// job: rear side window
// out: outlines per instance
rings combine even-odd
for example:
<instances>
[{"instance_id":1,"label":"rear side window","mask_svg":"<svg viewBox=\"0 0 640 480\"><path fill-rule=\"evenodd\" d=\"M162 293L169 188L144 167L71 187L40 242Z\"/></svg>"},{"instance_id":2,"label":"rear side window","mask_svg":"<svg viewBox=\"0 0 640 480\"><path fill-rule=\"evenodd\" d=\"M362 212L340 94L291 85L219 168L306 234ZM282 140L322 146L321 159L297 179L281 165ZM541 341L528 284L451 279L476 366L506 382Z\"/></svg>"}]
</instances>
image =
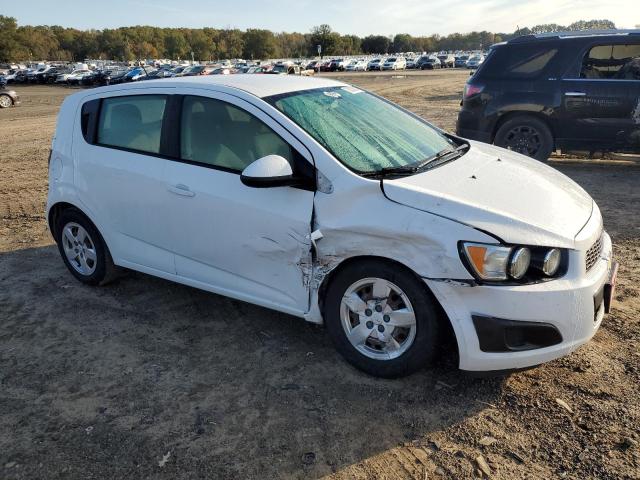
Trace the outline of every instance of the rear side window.
<instances>
[{"instance_id":1,"label":"rear side window","mask_svg":"<svg viewBox=\"0 0 640 480\"><path fill-rule=\"evenodd\" d=\"M101 100L98 99L92 100L83 104L81 112L81 128L84 139L88 143L94 143L95 131L97 115L99 109L100 101Z\"/></svg>"},{"instance_id":2,"label":"rear side window","mask_svg":"<svg viewBox=\"0 0 640 480\"><path fill-rule=\"evenodd\" d=\"M106 146L110 146L145 152L159 154L160 148L162 125L167 98L165 95L138 95L134 96L128 96L107 98L102 101L97 132L97 143Z\"/></svg>"},{"instance_id":3,"label":"rear side window","mask_svg":"<svg viewBox=\"0 0 640 480\"><path fill-rule=\"evenodd\" d=\"M260 120L244 110L222 101L205 97L185 96L182 109L181 132L180 138L182 159L203 164L209 165L236 172L240 172L255 160L271 154L281 155L293 165L294 150L284 140Z\"/></svg>"},{"instance_id":4,"label":"rear side window","mask_svg":"<svg viewBox=\"0 0 640 480\"><path fill-rule=\"evenodd\" d=\"M597 79L626 80L640 80L640 44L620 44L616 45L600 45L592 47L584 56L580 73L580 78Z\"/></svg>"},{"instance_id":5,"label":"rear side window","mask_svg":"<svg viewBox=\"0 0 640 480\"><path fill-rule=\"evenodd\" d=\"M482 70L482 76L487 78L524 79L534 80L544 74L548 70L558 53L558 49L550 45L529 44L527 45L509 45L497 48L491 53Z\"/></svg>"}]
</instances>

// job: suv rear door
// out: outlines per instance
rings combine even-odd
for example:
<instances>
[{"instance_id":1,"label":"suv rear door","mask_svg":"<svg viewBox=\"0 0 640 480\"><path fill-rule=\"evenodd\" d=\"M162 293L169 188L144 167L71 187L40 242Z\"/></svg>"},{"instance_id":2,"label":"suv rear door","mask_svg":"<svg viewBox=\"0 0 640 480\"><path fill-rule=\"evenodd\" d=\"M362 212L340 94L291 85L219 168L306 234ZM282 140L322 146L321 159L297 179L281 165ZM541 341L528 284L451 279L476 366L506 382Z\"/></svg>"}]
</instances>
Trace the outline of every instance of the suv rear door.
<instances>
[{"instance_id":1,"label":"suv rear door","mask_svg":"<svg viewBox=\"0 0 640 480\"><path fill-rule=\"evenodd\" d=\"M557 145L563 149L637 151L640 146L640 109L639 105L640 93L640 38L630 37L626 39L614 40L595 40L589 43L579 51L575 63L564 76L561 83L561 106L558 113Z\"/></svg>"}]
</instances>

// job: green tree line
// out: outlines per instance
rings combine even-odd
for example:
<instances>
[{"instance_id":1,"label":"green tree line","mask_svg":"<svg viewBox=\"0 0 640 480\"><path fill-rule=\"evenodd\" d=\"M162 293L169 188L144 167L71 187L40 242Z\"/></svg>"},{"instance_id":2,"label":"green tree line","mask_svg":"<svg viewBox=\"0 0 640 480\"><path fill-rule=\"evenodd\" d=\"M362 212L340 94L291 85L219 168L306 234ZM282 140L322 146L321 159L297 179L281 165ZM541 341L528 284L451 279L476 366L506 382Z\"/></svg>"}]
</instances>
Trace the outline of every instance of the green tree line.
<instances>
[{"instance_id":1,"label":"green tree line","mask_svg":"<svg viewBox=\"0 0 640 480\"><path fill-rule=\"evenodd\" d=\"M99 30L83 30L58 26L18 26L16 18L0 15L0 62L33 60L78 61L88 58L122 60L152 59L156 58L187 59L206 60L239 58L252 59L304 57L317 55L317 46L321 46L323 55L381 54L412 51L471 50L488 47L492 44L516 36L550 31L615 28L613 22L606 20L579 21L567 26L549 24L519 29L511 34L486 32L455 33L447 35L414 36L402 33L392 36L370 35L363 38L353 35L341 35L325 24L315 27L308 33L278 33L263 29L248 29L244 31L238 29L192 28L161 28L149 26L138 26Z\"/></svg>"}]
</instances>

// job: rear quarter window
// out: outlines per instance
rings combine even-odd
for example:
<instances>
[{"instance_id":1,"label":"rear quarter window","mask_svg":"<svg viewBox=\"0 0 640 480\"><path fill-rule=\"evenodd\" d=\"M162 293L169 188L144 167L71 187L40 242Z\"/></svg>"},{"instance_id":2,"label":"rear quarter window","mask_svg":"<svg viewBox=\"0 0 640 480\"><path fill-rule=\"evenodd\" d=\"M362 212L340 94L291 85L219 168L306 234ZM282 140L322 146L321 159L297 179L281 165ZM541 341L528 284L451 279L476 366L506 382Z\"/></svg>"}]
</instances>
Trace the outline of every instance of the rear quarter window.
<instances>
[{"instance_id":1,"label":"rear quarter window","mask_svg":"<svg viewBox=\"0 0 640 480\"><path fill-rule=\"evenodd\" d=\"M87 143L94 143L95 137L96 122L100 104L100 100L96 99L87 102L82 105L80 121L82 133L84 138Z\"/></svg>"},{"instance_id":2,"label":"rear quarter window","mask_svg":"<svg viewBox=\"0 0 640 480\"><path fill-rule=\"evenodd\" d=\"M558 57L558 49L556 45L528 44L526 45L507 45L493 50L489 56L482 70L482 77L496 79L524 79L533 80L538 78L547 73L550 69L554 62Z\"/></svg>"},{"instance_id":3,"label":"rear quarter window","mask_svg":"<svg viewBox=\"0 0 640 480\"><path fill-rule=\"evenodd\" d=\"M134 96L113 97L102 100L97 131L97 143L104 146L109 146L156 154L160 152L161 132L167 98L165 95L138 95Z\"/></svg>"}]
</instances>

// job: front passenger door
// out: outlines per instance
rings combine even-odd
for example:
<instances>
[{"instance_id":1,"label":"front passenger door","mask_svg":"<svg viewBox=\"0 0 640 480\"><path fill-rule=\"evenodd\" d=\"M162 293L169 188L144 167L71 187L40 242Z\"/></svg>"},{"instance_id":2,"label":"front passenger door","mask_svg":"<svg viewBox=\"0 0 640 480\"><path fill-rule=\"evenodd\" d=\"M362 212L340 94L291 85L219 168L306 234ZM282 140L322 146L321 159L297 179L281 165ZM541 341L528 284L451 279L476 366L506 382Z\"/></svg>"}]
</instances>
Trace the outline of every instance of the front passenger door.
<instances>
[{"instance_id":1,"label":"front passenger door","mask_svg":"<svg viewBox=\"0 0 640 480\"><path fill-rule=\"evenodd\" d=\"M188 95L183 97L180 118L179 161L169 161L166 170L167 193L166 215L171 227L177 274L189 283L220 293L298 315L307 312L309 303L310 233L314 192L293 187L253 188L245 186L240 179L241 171L256 159L275 153L289 160L294 170L296 162L306 162L306 166L312 169L310 154L296 139L256 107L238 98L220 93L212 93L208 96Z\"/></svg>"}]
</instances>

